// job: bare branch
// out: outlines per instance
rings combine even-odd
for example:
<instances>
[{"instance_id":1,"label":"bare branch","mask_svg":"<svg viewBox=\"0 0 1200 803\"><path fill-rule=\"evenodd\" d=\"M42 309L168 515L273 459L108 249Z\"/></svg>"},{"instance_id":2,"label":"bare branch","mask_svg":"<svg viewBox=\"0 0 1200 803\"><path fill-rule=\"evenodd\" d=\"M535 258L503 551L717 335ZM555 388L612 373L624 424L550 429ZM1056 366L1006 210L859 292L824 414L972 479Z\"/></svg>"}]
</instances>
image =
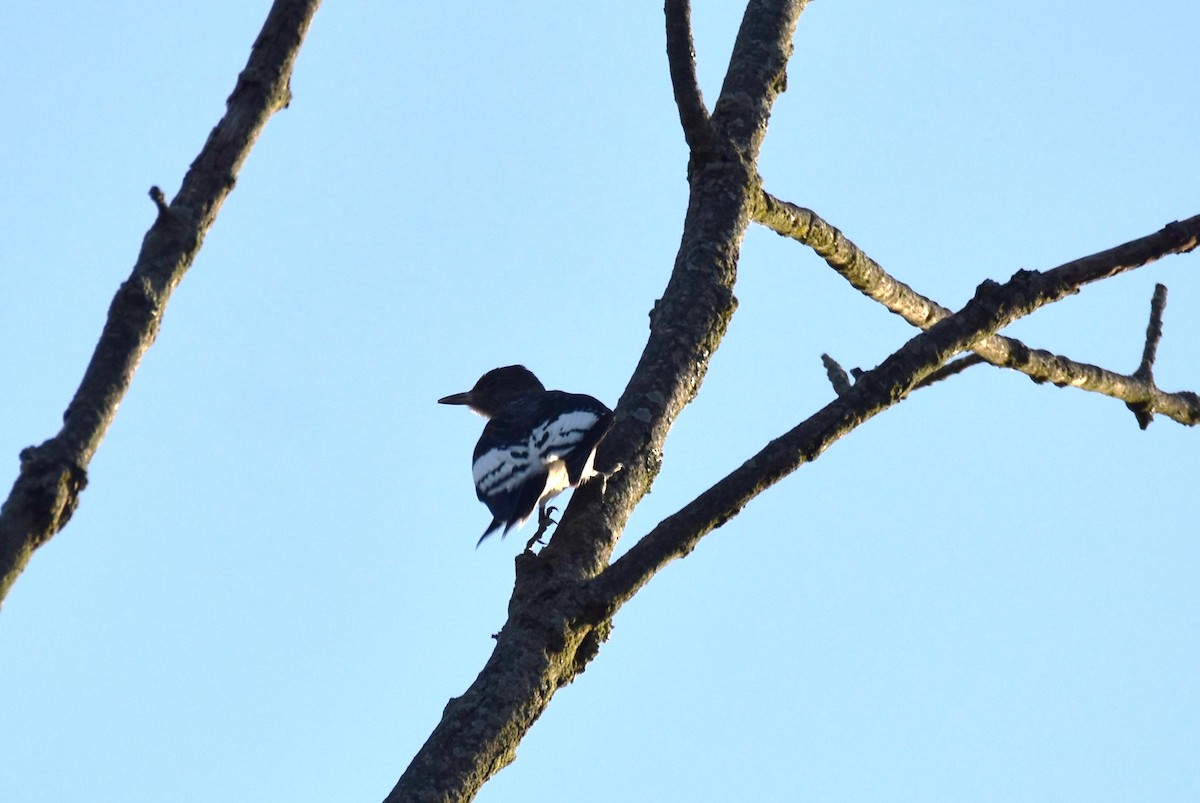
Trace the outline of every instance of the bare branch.
<instances>
[{"instance_id":1,"label":"bare branch","mask_svg":"<svg viewBox=\"0 0 1200 803\"><path fill-rule=\"evenodd\" d=\"M916 385L917 390L926 387L954 376L976 365L985 364L985 360L977 354L972 353L960 358L950 361L936 370Z\"/></svg>"},{"instance_id":2,"label":"bare branch","mask_svg":"<svg viewBox=\"0 0 1200 803\"><path fill-rule=\"evenodd\" d=\"M289 79L303 39L320 0L276 0L253 46L251 56L227 102L227 109L188 171L174 200L168 206L160 189L150 191L159 213L144 239L131 276L119 288L109 309L108 317L81 384L65 413L61 432L40 445L22 450L20 472L0 513L0 598L1 602L35 550L64 527L78 503L78 495L86 483L86 468L111 424L141 359L156 337L169 296L192 263L226 196L233 188L238 171L270 116L290 100Z\"/></svg>"},{"instance_id":3,"label":"bare branch","mask_svg":"<svg viewBox=\"0 0 1200 803\"><path fill-rule=\"evenodd\" d=\"M1135 371L1134 376L1146 380L1151 380L1157 349L1163 333L1162 325L1167 296L1167 288L1158 282L1151 300L1151 309L1142 359L1139 368Z\"/></svg>"},{"instance_id":4,"label":"bare branch","mask_svg":"<svg viewBox=\"0 0 1200 803\"><path fill-rule=\"evenodd\" d=\"M821 358L822 362L826 370L827 377L833 387L836 394L840 396L847 392L853 384L848 373L839 363L827 354L822 353Z\"/></svg>"},{"instance_id":5,"label":"bare branch","mask_svg":"<svg viewBox=\"0 0 1200 803\"><path fill-rule=\"evenodd\" d=\"M779 234L795 239L811 248L858 290L915 326L925 329L949 315L950 311L894 278L838 230L811 211L780 200L764 191L761 205L755 209L755 220ZM1167 393L1136 376L1126 376L1039 349L1031 349L1019 340L994 334L972 348L990 364L1020 371L1038 383L1049 382L1061 387L1070 386L1120 399L1128 404L1146 405L1154 412L1189 426L1200 423L1200 397L1190 392ZM1195 247L1200 225L1200 215L1184 221L1170 224L1160 232L1142 239L1146 261L1152 261L1170 253L1183 253Z\"/></svg>"},{"instance_id":6,"label":"bare branch","mask_svg":"<svg viewBox=\"0 0 1200 803\"><path fill-rule=\"evenodd\" d=\"M650 334L638 365L616 408L616 424L601 446L597 464L624 466L601 491L602 482L578 487L549 544L537 554L525 553L517 558L517 576L506 625L499 634L492 657L465 693L449 702L438 725L393 788L388 801L468 799L493 774L512 760L518 743L560 687L571 682L595 654L606 633L606 622L586 622L580 607L579 588L606 567L630 513L648 491L660 468L662 445L676 417L697 393L713 354L723 338L736 304L732 290L741 243L760 193L756 162L769 111L779 92L791 47L790 36L804 3L793 0L755 0L747 11L724 84L739 96L717 100L728 111L725 129L713 125L714 148L692 152L689 203L681 242L668 285L650 315ZM772 34L757 43L746 38L746 27ZM727 118L736 110L742 118Z\"/></svg>"},{"instance_id":7,"label":"bare branch","mask_svg":"<svg viewBox=\"0 0 1200 803\"><path fill-rule=\"evenodd\" d=\"M978 364L985 364L985 360L973 353L951 361L940 367L918 383L913 389L920 389L952 377ZM822 354L821 358L828 378L836 394L840 396L847 392L853 382L858 380L865 372L858 368L853 368L848 372L835 360L827 354Z\"/></svg>"},{"instance_id":8,"label":"bare branch","mask_svg":"<svg viewBox=\"0 0 1200 803\"><path fill-rule=\"evenodd\" d=\"M736 148L756 156L766 132L771 109L778 95L786 90L786 66L794 50L793 39L796 24L807 0L752 0L748 4L735 43L728 70L713 115L714 127Z\"/></svg>"},{"instance_id":9,"label":"bare branch","mask_svg":"<svg viewBox=\"0 0 1200 803\"><path fill-rule=\"evenodd\" d=\"M1159 282L1156 286L1151 302L1151 310L1141 364L1132 376L1154 388L1153 368L1159 343L1163 334L1162 325L1167 295L1167 288ZM1134 414L1140 428L1145 430L1153 420L1154 411L1153 406L1145 403L1127 403L1127 406Z\"/></svg>"},{"instance_id":10,"label":"bare branch","mask_svg":"<svg viewBox=\"0 0 1200 803\"><path fill-rule=\"evenodd\" d=\"M605 567L626 520L658 474L663 443L676 417L698 392L712 355L722 340L736 305L733 289L741 243L761 191L755 163L772 106L782 88L787 59L793 49L790 38L804 3L797 0L756 0L748 5L717 108L724 104L727 115L738 109L746 116L728 121L726 130L713 125L714 149L692 154L691 190L682 239L667 288L650 313L650 335L638 364L616 408L616 425L600 447L599 465L624 465L624 470L608 483L602 506L599 487L585 485L576 491L549 545L539 555L570 575L591 577ZM759 132L742 142L736 138L747 132ZM730 90L739 94L735 100L725 97Z\"/></svg>"},{"instance_id":11,"label":"bare branch","mask_svg":"<svg viewBox=\"0 0 1200 803\"><path fill-rule=\"evenodd\" d=\"M1197 233L1187 225L1173 224L1156 233L1074 261L1044 273L1021 270L1003 286L987 281L980 285L974 297L960 312L943 319L908 342L874 370L864 373L849 390L792 430L773 441L745 463L654 528L591 583L593 600L589 610L597 623L609 618L666 564L689 553L703 537L736 515L750 500L804 464L813 461L834 442L880 412L900 401L956 354L972 348L998 330L1046 305L1079 291L1080 286L1139 267L1165 254L1191 250L1197 243Z\"/></svg>"},{"instance_id":12,"label":"bare branch","mask_svg":"<svg viewBox=\"0 0 1200 803\"><path fill-rule=\"evenodd\" d=\"M709 116L697 78L694 44L690 18L690 0L666 0L664 10L666 18L666 47L669 69L674 95L686 141L692 152L711 149L713 135Z\"/></svg>"}]
</instances>

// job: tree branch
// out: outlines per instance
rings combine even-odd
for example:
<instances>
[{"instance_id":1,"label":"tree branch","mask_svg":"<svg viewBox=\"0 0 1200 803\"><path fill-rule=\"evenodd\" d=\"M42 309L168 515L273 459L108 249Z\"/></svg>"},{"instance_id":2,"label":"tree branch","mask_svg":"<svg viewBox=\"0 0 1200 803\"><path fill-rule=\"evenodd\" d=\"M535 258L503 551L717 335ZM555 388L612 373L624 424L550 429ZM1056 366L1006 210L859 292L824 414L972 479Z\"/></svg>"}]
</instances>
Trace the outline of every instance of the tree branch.
<instances>
[{"instance_id":1,"label":"tree branch","mask_svg":"<svg viewBox=\"0 0 1200 803\"><path fill-rule=\"evenodd\" d=\"M597 623L608 619L666 564L689 553L701 538L735 516L750 500L823 452L838 439L907 396L953 356L978 344L1015 320L1078 291L1081 286L1145 265L1165 254L1192 250L1197 244L1197 232L1187 225L1171 224L1159 232L1065 264L1048 272L1020 271L1002 286L988 280L980 285L973 299L958 313L945 318L919 334L821 410L784 435L772 441L756 455L659 524L591 583L589 613Z\"/></svg>"},{"instance_id":2,"label":"tree branch","mask_svg":"<svg viewBox=\"0 0 1200 803\"><path fill-rule=\"evenodd\" d=\"M1153 365L1156 358L1157 348L1162 336L1162 323L1167 297L1167 288L1160 283L1156 285L1151 302L1151 310L1141 364L1132 376L1154 388ZM1151 404L1139 403L1131 403L1127 402L1127 406L1134 414L1140 428L1145 430L1153 420L1154 410Z\"/></svg>"},{"instance_id":3,"label":"tree branch","mask_svg":"<svg viewBox=\"0 0 1200 803\"><path fill-rule=\"evenodd\" d=\"M690 0L666 0L664 10L666 21L666 49L670 74L674 95L686 141L691 152L705 151L711 148L713 135L709 116L697 78L694 44L690 18Z\"/></svg>"},{"instance_id":4,"label":"tree branch","mask_svg":"<svg viewBox=\"0 0 1200 803\"><path fill-rule=\"evenodd\" d=\"M961 358L953 360L940 367L916 385L913 390L924 388L958 374L975 365L984 364L985 360L973 353ZM852 384L852 377L855 382L864 372L857 368L852 369L848 372L835 360L827 354L822 354L821 358L826 371L827 377L837 395L843 395Z\"/></svg>"},{"instance_id":5,"label":"tree branch","mask_svg":"<svg viewBox=\"0 0 1200 803\"><path fill-rule=\"evenodd\" d=\"M943 365L926 377L917 385L916 389L927 387L961 373L971 367L981 364L987 364L978 354L972 353L951 361Z\"/></svg>"},{"instance_id":6,"label":"tree branch","mask_svg":"<svg viewBox=\"0 0 1200 803\"><path fill-rule=\"evenodd\" d=\"M320 0L276 0L253 46L252 53L227 102L227 110L187 172L178 193L169 206L157 186L150 191L159 213L144 239L131 276L119 288L109 308L107 320L80 385L64 415L61 432L40 445L22 450L20 472L0 512L0 598L1 602L35 550L63 528L78 504L78 495L86 484L86 469L106 433L141 359L156 337L168 299L192 263L226 196L232 189L241 166L270 116L290 101L289 79L303 39Z\"/></svg>"},{"instance_id":7,"label":"tree branch","mask_svg":"<svg viewBox=\"0 0 1200 803\"><path fill-rule=\"evenodd\" d=\"M894 278L838 230L811 211L780 200L763 191L762 202L755 210L755 220L778 234L792 238L810 247L858 290L915 326L925 329L949 315L950 311ZM1038 383L1049 382L1061 387L1069 386L1109 396L1147 409L1189 426L1200 423L1200 397L1190 392L1166 393L1136 374L1127 376L1038 349L1031 349L1019 340L995 334L975 345L973 350L991 364L1020 371ZM1185 252L1194 248L1200 229L1200 215L1183 221L1170 224L1161 231L1140 240L1146 249L1146 261L1152 261L1168 254Z\"/></svg>"},{"instance_id":8,"label":"tree branch","mask_svg":"<svg viewBox=\"0 0 1200 803\"><path fill-rule=\"evenodd\" d=\"M755 163L770 109L782 86L782 74L791 51L790 36L804 3L793 0L755 0L747 11L725 82L740 94L736 101L725 99L726 107L744 110L744 120L726 122L730 132L758 132L742 142L713 125L713 148L692 154L689 203L681 243L668 285L650 315L650 334L638 365L617 406L615 427L603 441L597 464L623 466L602 491L598 482L578 487L549 544L537 554L525 553L517 558L515 586L506 623L490 659L468 690L448 703L437 726L390 793L388 801L469 800L488 778L512 760L516 747L558 688L571 682L596 653L607 632L607 623L585 621L580 594L585 582L604 569L632 510L648 491L660 468L662 445L675 418L695 396L736 305L732 290L741 243L760 193ZM774 32L769 40L751 43L744 34L747 27ZM668 9L667 25L679 25L678 10ZM680 55L676 28L673 51Z\"/></svg>"},{"instance_id":9,"label":"tree branch","mask_svg":"<svg viewBox=\"0 0 1200 803\"><path fill-rule=\"evenodd\" d=\"M689 202L682 239L667 288L650 313L650 335L638 364L616 408L616 425L602 444L597 463L625 467L609 482L601 505L600 489L594 484L578 488L551 541L539 555L573 578L593 576L605 567L630 513L649 489L660 468L662 446L673 421L698 392L710 360L722 340L736 305L733 288L742 238L761 193L755 162L772 106L784 84L783 76L792 47L790 37L805 3L796 0L756 0L748 5L717 107L742 110L746 117L726 122L732 132L713 125L713 149L692 154ZM741 144L735 138L742 131L759 132ZM730 90L739 94L735 101L725 97Z\"/></svg>"},{"instance_id":10,"label":"tree branch","mask_svg":"<svg viewBox=\"0 0 1200 803\"><path fill-rule=\"evenodd\" d=\"M786 66L792 55L795 26L807 0L752 0L748 4L735 43L728 70L712 117L715 128L737 149L754 155L755 160L765 136L772 107L777 96L786 90Z\"/></svg>"}]
</instances>

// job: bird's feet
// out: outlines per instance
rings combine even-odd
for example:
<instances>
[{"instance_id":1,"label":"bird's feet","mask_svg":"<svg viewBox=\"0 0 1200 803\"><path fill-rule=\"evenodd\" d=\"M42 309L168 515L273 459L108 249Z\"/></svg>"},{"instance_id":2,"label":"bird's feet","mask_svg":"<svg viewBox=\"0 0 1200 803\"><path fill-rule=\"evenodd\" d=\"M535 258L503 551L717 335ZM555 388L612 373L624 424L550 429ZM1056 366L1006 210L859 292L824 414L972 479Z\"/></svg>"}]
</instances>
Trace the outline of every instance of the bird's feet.
<instances>
[{"instance_id":1,"label":"bird's feet","mask_svg":"<svg viewBox=\"0 0 1200 803\"><path fill-rule=\"evenodd\" d=\"M539 508L538 524L538 528L531 539L527 542L526 551L532 551L533 544L542 544L541 538L548 529L551 524L558 524L550 515L558 509L552 506Z\"/></svg>"},{"instance_id":2,"label":"bird's feet","mask_svg":"<svg viewBox=\"0 0 1200 803\"><path fill-rule=\"evenodd\" d=\"M607 485L609 480L615 476L618 472L622 471L624 467L622 463L617 463L607 471L603 472L598 472L601 482L601 497L605 496L607 492Z\"/></svg>"}]
</instances>

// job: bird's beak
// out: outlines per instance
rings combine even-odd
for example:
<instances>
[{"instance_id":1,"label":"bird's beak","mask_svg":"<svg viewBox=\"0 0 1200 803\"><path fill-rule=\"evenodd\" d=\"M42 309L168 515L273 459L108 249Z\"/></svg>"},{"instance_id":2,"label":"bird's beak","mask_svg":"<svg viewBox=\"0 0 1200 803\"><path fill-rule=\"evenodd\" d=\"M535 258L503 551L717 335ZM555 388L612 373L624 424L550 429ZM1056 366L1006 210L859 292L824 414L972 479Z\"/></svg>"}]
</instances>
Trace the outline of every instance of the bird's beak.
<instances>
[{"instance_id":1,"label":"bird's beak","mask_svg":"<svg viewBox=\"0 0 1200 803\"><path fill-rule=\"evenodd\" d=\"M437 400L439 404L455 405L470 405L472 397L470 392L463 392L450 395Z\"/></svg>"}]
</instances>

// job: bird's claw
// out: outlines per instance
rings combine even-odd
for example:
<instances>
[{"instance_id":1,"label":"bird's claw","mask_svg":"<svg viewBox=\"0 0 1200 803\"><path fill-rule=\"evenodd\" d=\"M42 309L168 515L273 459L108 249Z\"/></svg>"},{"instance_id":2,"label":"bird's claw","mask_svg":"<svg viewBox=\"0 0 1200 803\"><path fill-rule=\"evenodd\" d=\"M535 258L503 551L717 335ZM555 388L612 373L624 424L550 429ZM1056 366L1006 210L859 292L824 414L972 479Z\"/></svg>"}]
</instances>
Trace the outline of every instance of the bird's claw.
<instances>
[{"instance_id":1,"label":"bird's claw","mask_svg":"<svg viewBox=\"0 0 1200 803\"><path fill-rule=\"evenodd\" d=\"M551 524L557 524L557 521L552 518L551 514L557 511L557 507L549 506L540 509L538 519L538 528L531 539L527 542L526 551L532 551L533 544L543 544L541 538L548 529Z\"/></svg>"}]
</instances>

